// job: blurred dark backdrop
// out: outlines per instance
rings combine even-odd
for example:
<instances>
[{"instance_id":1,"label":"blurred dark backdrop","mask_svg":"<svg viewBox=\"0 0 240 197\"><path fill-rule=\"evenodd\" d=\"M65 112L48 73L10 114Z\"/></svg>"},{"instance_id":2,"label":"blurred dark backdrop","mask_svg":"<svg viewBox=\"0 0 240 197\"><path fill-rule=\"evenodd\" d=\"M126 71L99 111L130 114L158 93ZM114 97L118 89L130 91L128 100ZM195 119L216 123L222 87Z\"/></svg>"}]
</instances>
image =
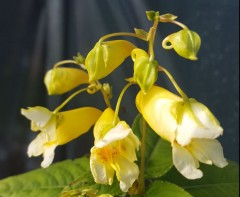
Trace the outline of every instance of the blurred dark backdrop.
<instances>
[{"instance_id":1,"label":"blurred dark backdrop","mask_svg":"<svg viewBox=\"0 0 240 197\"><path fill-rule=\"evenodd\" d=\"M28 158L26 154L27 146L36 134L30 131L29 121L20 115L20 108L39 105L53 109L67 96L48 96L43 83L43 78L46 71L52 67L55 62L65 59L70 59L79 52L85 56L103 34L121 31L133 31L134 27L148 30L151 24L145 16L145 10L155 10L161 13L172 13L180 17L177 19L195 31L199 33L202 39L202 44L198 57L199 61L191 61L181 58L173 51L166 51L161 48L161 40L169 34L181 30L172 24L160 24L157 36L156 49L157 60L171 72L185 92L190 96L207 105L220 121L225 133L219 138L224 148L225 156L229 159L239 162L239 61L239 1L235 0L190 1L186 0L159 1L135 0L41 0L2 0L0 4L0 112L0 178L21 173L39 167L42 157L36 158ZM64 146L57 148L55 162L68 158L72 159L87 153L92 145L92 136L90 132ZM125 82L117 80L130 77L132 72L132 65L126 64L118 69L109 77L102 80L103 82L108 81L114 85L114 96L111 102L115 105L118 94ZM137 111L134 105L134 98L138 90L133 88L124 95L120 116L131 124ZM104 109L103 100L84 94L77 97L69 104L68 108L83 106L99 106ZM159 84L170 88L172 87L166 77L160 75ZM136 40L131 40L144 48L144 43Z\"/></svg>"}]
</instances>

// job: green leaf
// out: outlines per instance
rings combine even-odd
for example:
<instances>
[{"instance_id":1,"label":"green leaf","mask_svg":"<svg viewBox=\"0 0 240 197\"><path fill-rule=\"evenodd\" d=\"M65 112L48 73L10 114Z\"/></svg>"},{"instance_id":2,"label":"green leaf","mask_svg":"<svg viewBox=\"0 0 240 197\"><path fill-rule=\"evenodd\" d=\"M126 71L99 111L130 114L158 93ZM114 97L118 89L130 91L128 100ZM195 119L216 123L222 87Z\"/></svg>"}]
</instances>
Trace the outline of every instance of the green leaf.
<instances>
[{"instance_id":1,"label":"green leaf","mask_svg":"<svg viewBox=\"0 0 240 197\"><path fill-rule=\"evenodd\" d=\"M147 40L148 34L148 32L144 31L146 30L134 28L135 33L138 35L140 35L144 38L146 39L144 40Z\"/></svg>"},{"instance_id":2,"label":"green leaf","mask_svg":"<svg viewBox=\"0 0 240 197\"><path fill-rule=\"evenodd\" d=\"M177 19L177 16L174 15L170 13L166 13L168 14L164 14L160 16L160 21L163 22L167 22Z\"/></svg>"},{"instance_id":3,"label":"green leaf","mask_svg":"<svg viewBox=\"0 0 240 197\"><path fill-rule=\"evenodd\" d=\"M58 196L66 197L75 196L87 191L99 194L105 193L118 194L121 192L118 185L117 181L114 182L112 186L108 186L97 184L94 181L90 171L89 164L89 159L85 157L81 158L73 161L69 160L57 163L54 164L47 168L43 168L31 171L20 175L7 178L0 181L0 197L34 197L38 196L45 197L60 197Z\"/></svg>"},{"instance_id":4,"label":"green leaf","mask_svg":"<svg viewBox=\"0 0 240 197\"><path fill-rule=\"evenodd\" d=\"M191 195L185 191L183 189L172 183L161 181L156 181L152 183L146 193L146 196L153 197L191 197Z\"/></svg>"},{"instance_id":5,"label":"green leaf","mask_svg":"<svg viewBox=\"0 0 240 197\"><path fill-rule=\"evenodd\" d=\"M224 168L219 168L215 166L201 164L200 168L203 172L203 176L201 179L193 180L189 180L185 178L174 168L168 173L161 179L172 182L182 187L187 191L194 196L199 197L211 197L215 196L220 197L239 197L239 165L229 160L229 165Z\"/></svg>"},{"instance_id":6,"label":"green leaf","mask_svg":"<svg viewBox=\"0 0 240 197\"><path fill-rule=\"evenodd\" d=\"M146 178L156 178L160 177L166 173L171 169L173 164L172 161L172 152L170 143L162 139L147 125L146 126L146 146L145 157L146 165L145 163L146 168L145 173ZM143 126L142 127L143 121L143 117L139 114L135 119L133 124L132 127L133 132L140 138L138 139L142 139L142 133L141 133ZM140 157L140 150L138 153L138 157ZM142 149L143 145L141 145Z\"/></svg>"}]
</instances>

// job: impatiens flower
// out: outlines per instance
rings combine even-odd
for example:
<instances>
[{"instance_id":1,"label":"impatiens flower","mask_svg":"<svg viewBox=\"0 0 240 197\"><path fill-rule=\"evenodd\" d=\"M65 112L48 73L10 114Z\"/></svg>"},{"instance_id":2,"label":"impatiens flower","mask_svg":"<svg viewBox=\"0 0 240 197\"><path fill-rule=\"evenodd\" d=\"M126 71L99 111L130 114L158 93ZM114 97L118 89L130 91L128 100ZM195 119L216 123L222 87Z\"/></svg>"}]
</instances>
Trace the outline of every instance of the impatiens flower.
<instances>
[{"instance_id":1,"label":"impatiens flower","mask_svg":"<svg viewBox=\"0 0 240 197\"><path fill-rule=\"evenodd\" d=\"M164 139L170 142L173 148L172 150L173 156L173 162L178 171L184 176L189 179L196 179L202 177L202 171L198 169L199 167L199 162L207 164L213 164L221 168L227 165L226 159L224 158L222 146L215 138L223 134L223 130L216 118L214 116L207 107L193 99L189 99L188 101L183 101L183 99L163 88L154 86L145 94L139 92L136 99L137 106L140 112L151 128L160 136Z\"/></svg>"},{"instance_id":2,"label":"impatiens flower","mask_svg":"<svg viewBox=\"0 0 240 197\"><path fill-rule=\"evenodd\" d=\"M199 35L195 32L188 29L184 29L180 31L179 31L168 36L163 40L162 44L163 48L167 49L171 49L173 48L177 53L179 55L185 58L192 60L196 60L198 59L196 55L197 55L199 49L201 44L201 39Z\"/></svg>"},{"instance_id":3,"label":"impatiens flower","mask_svg":"<svg viewBox=\"0 0 240 197\"><path fill-rule=\"evenodd\" d=\"M108 41L101 43L97 43L94 47L88 54L85 61L85 65L87 69L89 76L89 81L92 81L100 79L108 75L109 74L119 66L127 57L131 55L131 51L136 47L132 43L125 40L116 40L112 41Z\"/></svg>"},{"instance_id":4,"label":"impatiens flower","mask_svg":"<svg viewBox=\"0 0 240 197\"><path fill-rule=\"evenodd\" d=\"M138 166L133 162L137 160L136 154L136 150L138 150L140 143L137 137L133 133L130 127L123 121L118 121L117 125L113 127L114 113L113 109L107 108L96 123L94 129L94 135L95 139L94 146L91 150L90 163L90 168L96 183L107 184L112 185L114 175L116 171L117 178L120 182L120 187L122 191L127 192L139 175L139 171Z\"/></svg>"},{"instance_id":5,"label":"impatiens flower","mask_svg":"<svg viewBox=\"0 0 240 197\"><path fill-rule=\"evenodd\" d=\"M87 84L89 80L88 79L88 74L82 70L75 68L58 67L53 69L52 69L47 72L44 78L44 82L47 89L49 95L54 95L61 94L65 93L82 84Z\"/></svg>"},{"instance_id":6,"label":"impatiens flower","mask_svg":"<svg viewBox=\"0 0 240 197\"><path fill-rule=\"evenodd\" d=\"M43 155L43 160L41 164L42 167L48 167L52 162L54 158L54 151L57 146L65 144L74 139L78 137L89 130L91 126L95 123L101 114L101 111L95 108L89 107L85 107L67 111L62 112L54 113L43 107L38 106L25 109L21 109L21 113L27 118L31 121L31 129L34 131L40 131L36 138L31 142L28 148L28 153L27 151L29 157Z\"/></svg>"}]
</instances>

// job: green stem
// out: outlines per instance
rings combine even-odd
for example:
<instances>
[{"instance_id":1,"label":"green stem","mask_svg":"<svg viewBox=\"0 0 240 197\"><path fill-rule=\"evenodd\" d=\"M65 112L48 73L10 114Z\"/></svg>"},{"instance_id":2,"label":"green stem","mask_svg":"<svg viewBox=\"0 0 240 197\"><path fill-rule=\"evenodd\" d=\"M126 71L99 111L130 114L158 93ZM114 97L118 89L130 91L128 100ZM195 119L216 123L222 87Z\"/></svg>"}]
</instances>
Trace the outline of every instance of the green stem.
<instances>
[{"instance_id":1,"label":"green stem","mask_svg":"<svg viewBox=\"0 0 240 197\"><path fill-rule=\"evenodd\" d=\"M164 18L163 19L160 15L159 17L159 21L162 22L168 23L166 22L172 23L179 26L184 29L188 29L188 27L182 23L178 21Z\"/></svg>"},{"instance_id":2,"label":"green stem","mask_svg":"<svg viewBox=\"0 0 240 197\"><path fill-rule=\"evenodd\" d=\"M159 71L163 71L168 77L177 91L181 96L185 102L188 101L188 97L187 96L182 90L177 83L171 74L163 67L159 65Z\"/></svg>"},{"instance_id":3,"label":"green stem","mask_svg":"<svg viewBox=\"0 0 240 197\"><path fill-rule=\"evenodd\" d=\"M127 84L122 90L117 101L117 104L116 105L114 117L112 125L115 126L117 123L119 110L121 101L124 94L127 89L133 84L135 83L131 82Z\"/></svg>"},{"instance_id":4,"label":"green stem","mask_svg":"<svg viewBox=\"0 0 240 197\"><path fill-rule=\"evenodd\" d=\"M146 122L144 118L142 118L142 130L141 147L141 160L140 167L139 184L138 193L141 194L143 194L145 190L145 181L144 177L145 165L145 160L146 144Z\"/></svg>"},{"instance_id":5,"label":"green stem","mask_svg":"<svg viewBox=\"0 0 240 197\"><path fill-rule=\"evenodd\" d=\"M88 90L88 88L85 88L81 89L75 92L71 95L59 106L52 112L55 113L56 113L60 111L72 98L81 93L87 90Z\"/></svg>"},{"instance_id":6,"label":"green stem","mask_svg":"<svg viewBox=\"0 0 240 197\"><path fill-rule=\"evenodd\" d=\"M108 34L100 38L99 43L101 43L105 40L112 37L121 36L126 36L135 37L142 40L146 41L146 39L143 35L139 35L134 33L128 32L116 32L118 33L114 33Z\"/></svg>"},{"instance_id":7,"label":"green stem","mask_svg":"<svg viewBox=\"0 0 240 197\"><path fill-rule=\"evenodd\" d=\"M60 61L56 63L53 67L56 68L62 65L67 64L74 64L79 66L85 70L86 70L85 66L79 64L74 60L62 60L64 61Z\"/></svg>"},{"instance_id":8,"label":"green stem","mask_svg":"<svg viewBox=\"0 0 240 197\"><path fill-rule=\"evenodd\" d=\"M149 43L149 53L150 57L149 61L153 61L155 57L154 56L154 43L157 27L159 22L157 21L159 20L154 20L153 26L150 28L149 33L148 39Z\"/></svg>"}]
</instances>

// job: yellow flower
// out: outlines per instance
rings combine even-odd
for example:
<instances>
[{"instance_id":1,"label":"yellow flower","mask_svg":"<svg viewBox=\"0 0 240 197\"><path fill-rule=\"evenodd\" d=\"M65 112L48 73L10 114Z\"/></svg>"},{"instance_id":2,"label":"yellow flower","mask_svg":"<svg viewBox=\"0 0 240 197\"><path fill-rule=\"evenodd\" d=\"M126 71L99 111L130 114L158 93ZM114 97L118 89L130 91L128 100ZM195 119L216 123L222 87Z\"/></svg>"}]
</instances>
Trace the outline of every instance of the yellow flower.
<instances>
[{"instance_id":1,"label":"yellow flower","mask_svg":"<svg viewBox=\"0 0 240 197\"><path fill-rule=\"evenodd\" d=\"M168 36L163 40L162 44L163 48L167 49L171 49L173 48L177 53L179 55L185 58L192 60L196 60L198 59L196 55L197 55L199 49L201 44L201 39L199 35L195 32L188 29L184 29L180 31L179 31ZM169 44L170 42L170 46Z\"/></svg>"},{"instance_id":2,"label":"yellow flower","mask_svg":"<svg viewBox=\"0 0 240 197\"><path fill-rule=\"evenodd\" d=\"M207 164L214 164L219 167L223 167L227 165L227 162L223 154L223 150L221 145L215 138L223 134L223 130L222 128L217 120L207 107L193 99L189 99L186 103L183 99L163 88L155 86L153 86L146 95L141 92L137 94L136 102L138 109L152 129L160 136L164 139L170 142L173 148L172 152L173 154L173 162L178 171L184 176L189 179L196 179L202 177L202 171L198 169L199 167L199 162Z\"/></svg>"},{"instance_id":3,"label":"yellow flower","mask_svg":"<svg viewBox=\"0 0 240 197\"><path fill-rule=\"evenodd\" d=\"M43 154L43 160L41 164L42 167L48 167L52 162L54 158L54 151L57 146L65 144L74 139L78 137L89 130L91 126L95 123L101 114L101 111L95 108L89 107L85 107L67 111L62 112L54 113L43 107L38 106L26 109L21 109L21 113L27 118L31 121L31 129L34 131L40 131L36 138L31 142L28 148L28 157L39 156Z\"/></svg>"},{"instance_id":4,"label":"yellow flower","mask_svg":"<svg viewBox=\"0 0 240 197\"><path fill-rule=\"evenodd\" d=\"M119 66L125 59L126 58L131 55L131 51L136 47L132 43L124 40L116 40L112 41L108 41L101 43L97 43L94 47L88 54L86 58L85 63L89 76L89 81L92 81L97 80L103 78L109 74Z\"/></svg>"},{"instance_id":5,"label":"yellow flower","mask_svg":"<svg viewBox=\"0 0 240 197\"><path fill-rule=\"evenodd\" d=\"M88 83L88 74L80 69L74 68L57 67L57 68L52 69L47 72L44 78L44 82L47 89L49 95L63 94L82 84L84 84Z\"/></svg>"},{"instance_id":6,"label":"yellow flower","mask_svg":"<svg viewBox=\"0 0 240 197\"><path fill-rule=\"evenodd\" d=\"M95 140L94 145L91 150L90 163L90 168L96 183L107 184L111 185L113 181L113 177L115 172L118 180L120 181L120 187L122 191L126 192L132 185L139 175L139 171L138 166L134 163L137 159L135 150L138 150L140 143L137 137L133 133L130 127L123 121L118 121L117 125L113 127L112 124L114 117L114 111L108 107L103 113L95 125L94 130L94 134Z\"/></svg>"}]
</instances>

